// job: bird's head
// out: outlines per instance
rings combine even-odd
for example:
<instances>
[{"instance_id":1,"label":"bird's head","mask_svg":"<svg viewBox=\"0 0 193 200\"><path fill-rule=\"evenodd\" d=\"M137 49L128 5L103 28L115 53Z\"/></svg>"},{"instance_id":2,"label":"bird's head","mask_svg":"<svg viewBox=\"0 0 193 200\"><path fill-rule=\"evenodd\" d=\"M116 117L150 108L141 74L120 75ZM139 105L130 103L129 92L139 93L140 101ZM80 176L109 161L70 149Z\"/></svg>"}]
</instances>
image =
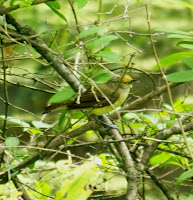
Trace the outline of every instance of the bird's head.
<instances>
[{"instance_id":1,"label":"bird's head","mask_svg":"<svg viewBox=\"0 0 193 200\"><path fill-rule=\"evenodd\" d=\"M116 81L118 82L120 87L124 89L124 88L128 88L130 84L136 81L136 79L134 79L128 75L127 74L121 77L118 77Z\"/></svg>"}]
</instances>

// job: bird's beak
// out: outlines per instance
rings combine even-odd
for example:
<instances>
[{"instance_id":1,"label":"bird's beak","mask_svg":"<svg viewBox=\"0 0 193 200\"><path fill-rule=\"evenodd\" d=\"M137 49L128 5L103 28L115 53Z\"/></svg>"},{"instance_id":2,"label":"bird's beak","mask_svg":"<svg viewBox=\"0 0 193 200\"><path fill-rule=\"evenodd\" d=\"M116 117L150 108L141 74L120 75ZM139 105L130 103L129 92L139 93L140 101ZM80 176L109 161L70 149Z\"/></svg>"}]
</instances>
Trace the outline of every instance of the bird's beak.
<instances>
[{"instance_id":1,"label":"bird's beak","mask_svg":"<svg viewBox=\"0 0 193 200\"><path fill-rule=\"evenodd\" d=\"M134 82L139 81L135 79L132 79L129 84L132 84Z\"/></svg>"}]
</instances>

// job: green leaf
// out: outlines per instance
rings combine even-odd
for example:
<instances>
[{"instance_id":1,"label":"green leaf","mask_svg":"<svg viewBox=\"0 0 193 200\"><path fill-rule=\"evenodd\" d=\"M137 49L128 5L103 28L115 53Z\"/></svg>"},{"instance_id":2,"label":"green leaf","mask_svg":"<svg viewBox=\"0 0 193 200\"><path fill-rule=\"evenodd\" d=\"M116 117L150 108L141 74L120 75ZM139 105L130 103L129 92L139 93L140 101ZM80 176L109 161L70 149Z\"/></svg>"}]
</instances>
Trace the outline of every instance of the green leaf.
<instances>
[{"instance_id":1,"label":"green leaf","mask_svg":"<svg viewBox=\"0 0 193 200\"><path fill-rule=\"evenodd\" d=\"M18 146L20 144L20 140L16 137L7 137L5 140L5 145L8 146Z\"/></svg>"},{"instance_id":2,"label":"green leaf","mask_svg":"<svg viewBox=\"0 0 193 200\"><path fill-rule=\"evenodd\" d=\"M181 106L183 107L183 108L185 112L189 112L193 110L193 104L186 104Z\"/></svg>"},{"instance_id":3,"label":"green leaf","mask_svg":"<svg viewBox=\"0 0 193 200\"><path fill-rule=\"evenodd\" d=\"M193 57L188 57L190 58L183 58L182 60L184 63L185 64L189 67L193 69Z\"/></svg>"},{"instance_id":4,"label":"green leaf","mask_svg":"<svg viewBox=\"0 0 193 200\"><path fill-rule=\"evenodd\" d=\"M79 9L84 7L88 2L88 0L76 0L77 4Z\"/></svg>"},{"instance_id":5,"label":"green leaf","mask_svg":"<svg viewBox=\"0 0 193 200\"><path fill-rule=\"evenodd\" d=\"M185 82L192 81L193 79L193 71L191 70L186 71L177 72L167 75L167 77L168 81L175 82Z\"/></svg>"},{"instance_id":6,"label":"green leaf","mask_svg":"<svg viewBox=\"0 0 193 200\"><path fill-rule=\"evenodd\" d=\"M140 114L141 119L142 117L146 122L146 120L151 122L156 125L158 124L159 118L157 116L153 115L144 114Z\"/></svg>"},{"instance_id":7,"label":"green leaf","mask_svg":"<svg viewBox=\"0 0 193 200\"><path fill-rule=\"evenodd\" d=\"M147 128L147 126L143 124L141 122L139 123L131 123L130 126L131 128L136 130L136 132L143 133Z\"/></svg>"},{"instance_id":8,"label":"green leaf","mask_svg":"<svg viewBox=\"0 0 193 200\"><path fill-rule=\"evenodd\" d=\"M136 120L141 121L141 120L138 116L137 114L129 112L130 113L125 113L127 114L123 115L123 119L126 120L131 120L135 119Z\"/></svg>"},{"instance_id":9,"label":"green leaf","mask_svg":"<svg viewBox=\"0 0 193 200\"><path fill-rule=\"evenodd\" d=\"M170 34L166 37L169 38L174 38L187 39L192 39L193 37L187 35L177 34Z\"/></svg>"},{"instance_id":10,"label":"green leaf","mask_svg":"<svg viewBox=\"0 0 193 200\"><path fill-rule=\"evenodd\" d=\"M186 3L182 1L170 0L165 0L168 1L170 3L178 4L184 6L185 7L189 7L187 8L193 9L193 5Z\"/></svg>"},{"instance_id":11,"label":"green leaf","mask_svg":"<svg viewBox=\"0 0 193 200\"><path fill-rule=\"evenodd\" d=\"M3 163L3 164L6 169L6 170L10 170L16 167L16 165L15 164Z\"/></svg>"},{"instance_id":12,"label":"green leaf","mask_svg":"<svg viewBox=\"0 0 193 200\"><path fill-rule=\"evenodd\" d=\"M49 1L51 2L46 2L46 6L47 4L50 8L51 5L51 7L56 9L60 9L60 4L56 1Z\"/></svg>"},{"instance_id":13,"label":"green leaf","mask_svg":"<svg viewBox=\"0 0 193 200\"><path fill-rule=\"evenodd\" d=\"M61 114L58 122L56 126L57 131L59 129L60 129L64 122L66 118L66 116L67 110L63 110L62 114Z\"/></svg>"},{"instance_id":14,"label":"green leaf","mask_svg":"<svg viewBox=\"0 0 193 200\"><path fill-rule=\"evenodd\" d=\"M58 92L51 97L48 102L49 103L58 103L65 102L72 98L73 97L77 96L76 95L76 94L73 89L69 86L63 89L63 90Z\"/></svg>"},{"instance_id":15,"label":"green leaf","mask_svg":"<svg viewBox=\"0 0 193 200\"><path fill-rule=\"evenodd\" d=\"M11 174L11 178L13 178L17 176L20 172L21 171L17 170L12 173Z\"/></svg>"},{"instance_id":16,"label":"green leaf","mask_svg":"<svg viewBox=\"0 0 193 200\"><path fill-rule=\"evenodd\" d=\"M156 29L153 31L158 32L164 32L174 34L187 35L189 35L189 33L182 31L174 29L167 28L163 28L161 27Z\"/></svg>"},{"instance_id":17,"label":"green leaf","mask_svg":"<svg viewBox=\"0 0 193 200\"><path fill-rule=\"evenodd\" d=\"M64 59L66 59L77 54L78 52L82 52L84 51L78 48L77 48L73 50L68 52L63 55Z\"/></svg>"},{"instance_id":18,"label":"green leaf","mask_svg":"<svg viewBox=\"0 0 193 200\"><path fill-rule=\"evenodd\" d=\"M105 36L95 39L91 41L86 44L86 48L91 49L93 49L94 48L102 45L113 40L119 39L118 38L118 36L112 35L108 35L106 36Z\"/></svg>"},{"instance_id":19,"label":"green leaf","mask_svg":"<svg viewBox=\"0 0 193 200\"><path fill-rule=\"evenodd\" d=\"M99 57L106 58L110 60L113 60L114 61L119 59L120 57L118 54L111 51L108 51L104 49L94 54L95 57Z\"/></svg>"},{"instance_id":20,"label":"green leaf","mask_svg":"<svg viewBox=\"0 0 193 200\"><path fill-rule=\"evenodd\" d=\"M18 5L21 7L30 7L34 0L11 0L9 5L11 5L9 6L13 8Z\"/></svg>"},{"instance_id":21,"label":"green leaf","mask_svg":"<svg viewBox=\"0 0 193 200\"><path fill-rule=\"evenodd\" d=\"M7 117L7 121L9 121L17 124L21 126L22 127L24 127L24 131L28 130L30 126L30 124L26 123L26 122L16 118L12 117ZM0 118L5 119L5 116L4 115L0 115Z\"/></svg>"},{"instance_id":22,"label":"green leaf","mask_svg":"<svg viewBox=\"0 0 193 200\"><path fill-rule=\"evenodd\" d=\"M183 58L189 57L193 57L193 52L182 52L178 53L172 54L168 56L163 58L163 59L160 60L160 63L162 67L167 67L176 63L182 59ZM158 69L158 65L155 65L153 68L154 71Z\"/></svg>"},{"instance_id":23,"label":"green leaf","mask_svg":"<svg viewBox=\"0 0 193 200\"><path fill-rule=\"evenodd\" d=\"M35 189L43 194L48 196L49 195L51 190L50 187L47 182L39 182L36 187Z\"/></svg>"},{"instance_id":24,"label":"green leaf","mask_svg":"<svg viewBox=\"0 0 193 200\"><path fill-rule=\"evenodd\" d=\"M190 169L187 171L186 171L180 175L180 176L177 180L177 184L179 184L188 179L192 177L193 177L193 168L191 169Z\"/></svg>"},{"instance_id":25,"label":"green leaf","mask_svg":"<svg viewBox=\"0 0 193 200\"><path fill-rule=\"evenodd\" d=\"M93 162L88 162L79 167L72 173L71 177L66 180L62 185L61 189L56 192L56 195L55 200L76 200L74 199L83 200L87 200L90 195L91 195L93 191L88 187L89 182L91 178L96 177L96 164Z\"/></svg>"},{"instance_id":26,"label":"green leaf","mask_svg":"<svg viewBox=\"0 0 193 200\"><path fill-rule=\"evenodd\" d=\"M113 77L113 75L106 70L104 70L104 69L99 71L91 77L95 82L100 83L105 83Z\"/></svg>"},{"instance_id":27,"label":"green leaf","mask_svg":"<svg viewBox=\"0 0 193 200\"><path fill-rule=\"evenodd\" d=\"M177 46L188 49L193 49L193 42L189 41L182 41L178 43L177 42Z\"/></svg>"},{"instance_id":28,"label":"green leaf","mask_svg":"<svg viewBox=\"0 0 193 200\"><path fill-rule=\"evenodd\" d=\"M32 121L32 125L33 123L34 127L39 128L50 128L52 125L44 123L40 121Z\"/></svg>"},{"instance_id":29,"label":"green leaf","mask_svg":"<svg viewBox=\"0 0 193 200\"><path fill-rule=\"evenodd\" d=\"M55 7L56 5L53 6L52 4L48 3L45 4L49 7L50 7L51 10L62 19L65 21L66 21L67 24L67 20L66 17L58 11L57 10Z\"/></svg>"},{"instance_id":30,"label":"green leaf","mask_svg":"<svg viewBox=\"0 0 193 200\"><path fill-rule=\"evenodd\" d=\"M76 112L72 112L71 115L72 113L71 118L74 119L79 119L84 117L86 115L82 112L77 110Z\"/></svg>"},{"instance_id":31,"label":"green leaf","mask_svg":"<svg viewBox=\"0 0 193 200\"><path fill-rule=\"evenodd\" d=\"M77 39L81 39L96 33L102 29L101 27L93 26L92 26L87 29L83 31L77 36L79 38Z\"/></svg>"},{"instance_id":32,"label":"green leaf","mask_svg":"<svg viewBox=\"0 0 193 200\"><path fill-rule=\"evenodd\" d=\"M11 0L9 5L10 5L11 8L14 8L16 6L15 3L17 0Z\"/></svg>"},{"instance_id":33,"label":"green leaf","mask_svg":"<svg viewBox=\"0 0 193 200\"><path fill-rule=\"evenodd\" d=\"M34 167L35 168L39 168L39 169L43 167L47 164L47 162L42 160L37 160L36 162L35 160Z\"/></svg>"},{"instance_id":34,"label":"green leaf","mask_svg":"<svg viewBox=\"0 0 193 200\"><path fill-rule=\"evenodd\" d=\"M179 163L181 162L177 161L175 157L170 157L172 158L162 163L161 162L159 167L161 168L167 165L173 165L181 167L183 170L184 168L185 167L181 164Z\"/></svg>"},{"instance_id":35,"label":"green leaf","mask_svg":"<svg viewBox=\"0 0 193 200\"><path fill-rule=\"evenodd\" d=\"M43 132L39 130L34 128L30 128L27 130L33 134L39 134Z\"/></svg>"},{"instance_id":36,"label":"green leaf","mask_svg":"<svg viewBox=\"0 0 193 200\"><path fill-rule=\"evenodd\" d=\"M158 154L152 157L151 157L150 161L149 161L151 165L154 165L161 164L166 161L170 159L170 158L174 156L172 154L163 152L163 153Z\"/></svg>"},{"instance_id":37,"label":"green leaf","mask_svg":"<svg viewBox=\"0 0 193 200\"><path fill-rule=\"evenodd\" d=\"M118 170L118 163L115 157L116 156L114 156L111 154L105 153L101 153L103 154L99 154L98 157L99 158L101 162L101 166L105 167L108 171L109 172L113 172L114 170Z\"/></svg>"}]
</instances>

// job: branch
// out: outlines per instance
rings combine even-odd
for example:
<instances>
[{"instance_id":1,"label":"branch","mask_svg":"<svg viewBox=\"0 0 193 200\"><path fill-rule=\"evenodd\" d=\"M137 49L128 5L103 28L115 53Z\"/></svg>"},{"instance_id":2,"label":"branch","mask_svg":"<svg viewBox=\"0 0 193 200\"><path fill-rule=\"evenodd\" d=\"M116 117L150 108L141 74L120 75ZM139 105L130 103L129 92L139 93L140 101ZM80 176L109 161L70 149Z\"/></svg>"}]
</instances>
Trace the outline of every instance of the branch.
<instances>
[{"instance_id":1,"label":"branch","mask_svg":"<svg viewBox=\"0 0 193 200\"><path fill-rule=\"evenodd\" d=\"M22 192L22 195L19 197L22 197L23 200L30 200L30 198L28 194L21 183L20 182L18 178L16 177L14 178L12 178L12 180L14 184L18 191Z\"/></svg>"},{"instance_id":2,"label":"branch","mask_svg":"<svg viewBox=\"0 0 193 200\"><path fill-rule=\"evenodd\" d=\"M28 42L31 42L32 47L44 58L48 61L56 71L60 74L63 79L67 81L72 88L76 91L78 91L80 87L82 87L81 83L80 82L69 68L65 65L63 60L62 57L54 53L44 42L41 38L37 36L37 34L30 26L24 25L15 20L11 15L7 14L6 16L6 20L8 24L10 24L15 27L19 34L23 35L25 37L21 37L24 39ZM29 41L27 36L31 37Z\"/></svg>"},{"instance_id":3,"label":"branch","mask_svg":"<svg viewBox=\"0 0 193 200\"><path fill-rule=\"evenodd\" d=\"M147 168L146 172L151 178L158 187L163 193L166 197L168 200L174 200L174 198L170 196L170 193L169 195L168 191L164 186L157 178L155 175L153 175Z\"/></svg>"},{"instance_id":4,"label":"branch","mask_svg":"<svg viewBox=\"0 0 193 200\"><path fill-rule=\"evenodd\" d=\"M45 148L56 149L60 148L59 147L59 146L64 145L64 149L65 147L65 145L64 144L66 140L79 136L89 130L96 130L100 128L101 127L98 123L94 121L91 121L86 124L75 130L71 131L68 135L64 137L62 134L62 133L51 139L45 146ZM41 152L41 156L40 157L40 153L36 152L30 157L18 165L18 166L11 170L10 174L11 173L18 171L18 174L22 168L24 168L30 164L41 158L41 159L48 155L48 153L45 153ZM166 86L162 86L164 87L161 87L157 90L146 95L144 97L137 100L132 103L128 106L123 108L123 109L132 107L133 109L138 107L140 105L148 101L150 96L153 97L157 95L160 95L161 93L166 91ZM7 182L8 180L8 172L4 172L4 173L0 175L0 184L3 184ZM154 150L152 144L151 146L151 150L150 147L146 149L149 151L155 152L154 151L157 147L160 144L157 142L152 143L157 145ZM170 87L174 87L179 85L180 84L172 83L171 82ZM114 118L118 115L114 114L110 114L112 115L109 115L110 119ZM146 158L147 161L150 158Z\"/></svg>"},{"instance_id":5,"label":"branch","mask_svg":"<svg viewBox=\"0 0 193 200\"><path fill-rule=\"evenodd\" d=\"M2 6L0 9L0 15L6 14L12 11L19 9L20 9L22 8L18 5L14 6L16 7L6 7ZM36 0L30 5L35 5L48 2L53 1L55 0Z\"/></svg>"},{"instance_id":6,"label":"branch","mask_svg":"<svg viewBox=\"0 0 193 200\"><path fill-rule=\"evenodd\" d=\"M165 140L172 136L173 135L180 134L181 132L181 127L177 126L173 126L172 128L159 132L155 135L155 138L158 139ZM157 148L160 143L161 142L153 142L144 152L143 158L142 163L143 161L144 166L146 166L150 158L154 152ZM193 129L193 121L190 121L188 124L183 126L185 132L189 131Z\"/></svg>"},{"instance_id":7,"label":"branch","mask_svg":"<svg viewBox=\"0 0 193 200\"><path fill-rule=\"evenodd\" d=\"M160 95L165 92L167 91L167 86L165 85L163 86L156 89L158 90L153 91L146 95L136 100L129 104L128 104L121 109L120 112L125 111L133 110L138 109L138 107L152 100L153 97ZM112 120L116 120L118 117L116 113L111 113L113 114L109 115L110 119ZM183 83L170 83L169 86L171 88L176 87L182 84Z\"/></svg>"},{"instance_id":8,"label":"branch","mask_svg":"<svg viewBox=\"0 0 193 200\"><path fill-rule=\"evenodd\" d=\"M122 110L129 110L136 109L141 105L152 100L153 98L154 97L160 95L165 92L167 91L167 86L165 85L163 86L158 88L154 91L153 91L150 93L146 95L131 103L130 104L123 107ZM169 87L172 88L180 85L183 83L169 83Z\"/></svg>"},{"instance_id":9,"label":"branch","mask_svg":"<svg viewBox=\"0 0 193 200\"><path fill-rule=\"evenodd\" d=\"M118 152L120 153L123 163L123 170L125 171L128 185L127 186L127 190L126 199L131 200L135 200L137 195L138 188L139 182L139 174L137 170L128 148L125 142L119 142L121 143L117 143L118 148ZM109 129L109 131L108 131L111 137L116 140L121 140L123 139L121 135L117 129ZM107 124L111 125L112 123L106 115L103 115L103 119Z\"/></svg>"},{"instance_id":10,"label":"branch","mask_svg":"<svg viewBox=\"0 0 193 200\"><path fill-rule=\"evenodd\" d=\"M64 136L61 134L58 135L52 138L45 146L46 149L60 149L61 145L63 145L63 148L66 148L67 144L65 144L67 140L78 136L79 136L89 130L97 130L102 126L100 125L94 121L91 121L86 124L75 130L74 130L67 134L69 135ZM30 157L29 157L21 163L16 167L6 172L4 172L1 174L0 175L0 184L4 184L8 182L9 180L9 174L16 174L16 175L20 173L21 169L25 168L29 165L33 163L39 159L43 159L45 157L54 153L56 153L51 151L49 153L47 150L45 151L42 150L35 153Z\"/></svg>"}]
</instances>

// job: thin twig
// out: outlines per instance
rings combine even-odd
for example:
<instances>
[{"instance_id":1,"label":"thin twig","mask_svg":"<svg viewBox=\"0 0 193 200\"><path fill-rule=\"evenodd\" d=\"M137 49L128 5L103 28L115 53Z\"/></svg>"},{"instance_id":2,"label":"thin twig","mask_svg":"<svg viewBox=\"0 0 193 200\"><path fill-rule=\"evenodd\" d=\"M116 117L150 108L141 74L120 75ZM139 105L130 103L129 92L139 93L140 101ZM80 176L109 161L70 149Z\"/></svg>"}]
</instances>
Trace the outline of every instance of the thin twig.
<instances>
[{"instance_id":1,"label":"thin twig","mask_svg":"<svg viewBox=\"0 0 193 200\"><path fill-rule=\"evenodd\" d=\"M168 191L160 181L158 180L156 176L151 173L147 168L146 171L146 172L151 178L158 187L163 193L168 200L174 200L174 199L168 192Z\"/></svg>"},{"instance_id":2,"label":"thin twig","mask_svg":"<svg viewBox=\"0 0 193 200\"><path fill-rule=\"evenodd\" d=\"M178 123L180 127L185 143L186 146L188 151L189 152L192 159L193 161L193 156L192 151L188 143L186 136L181 119L178 116L175 108L173 102L173 100L170 87L169 88L169 84L166 76L162 68L160 61L158 57L157 50L156 50L152 34L151 35L152 30L151 32L150 14L147 3L145 6L146 10L147 20L147 22L149 30L150 37L149 35L150 41L152 48L156 61L161 73L164 80L166 84L168 96L169 96L169 100L173 110L177 117Z\"/></svg>"},{"instance_id":3,"label":"thin twig","mask_svg":"<svg viewBox=\"0 0 193 200\"><path fill-rule=\"evenodd\" d=\"M117 143L118 148L118 152L119 152L121 157L123 161L123 170L125 171L128 185L127 188L126 200L135 200L137 195L138 188L139 182L139 174L137 170L133 159L132 158L128 148L125 142L119 142L121 143ZM108 130L108 131L112 138L116 140L121 140L122 138L121 134L119 133L118 129L114 129L112 128ZM106 115L102 115L103 119L109 126L113 125L112 123Z\"/></svg>"},{"instance_id":4,"label":"thin twig","mask_svg":"<svg viewBox=\"0 0 193 200\"><path fill-rule=\"evenodd\" d=\"M22 192L21 198L22 196L23 200L30 200L30 198L28 194L23 186L20 182L18 178L17 177L13 177L15 178L12 178L12 180L14 184L18 191Z\"/></svg>"}]
</instances>

